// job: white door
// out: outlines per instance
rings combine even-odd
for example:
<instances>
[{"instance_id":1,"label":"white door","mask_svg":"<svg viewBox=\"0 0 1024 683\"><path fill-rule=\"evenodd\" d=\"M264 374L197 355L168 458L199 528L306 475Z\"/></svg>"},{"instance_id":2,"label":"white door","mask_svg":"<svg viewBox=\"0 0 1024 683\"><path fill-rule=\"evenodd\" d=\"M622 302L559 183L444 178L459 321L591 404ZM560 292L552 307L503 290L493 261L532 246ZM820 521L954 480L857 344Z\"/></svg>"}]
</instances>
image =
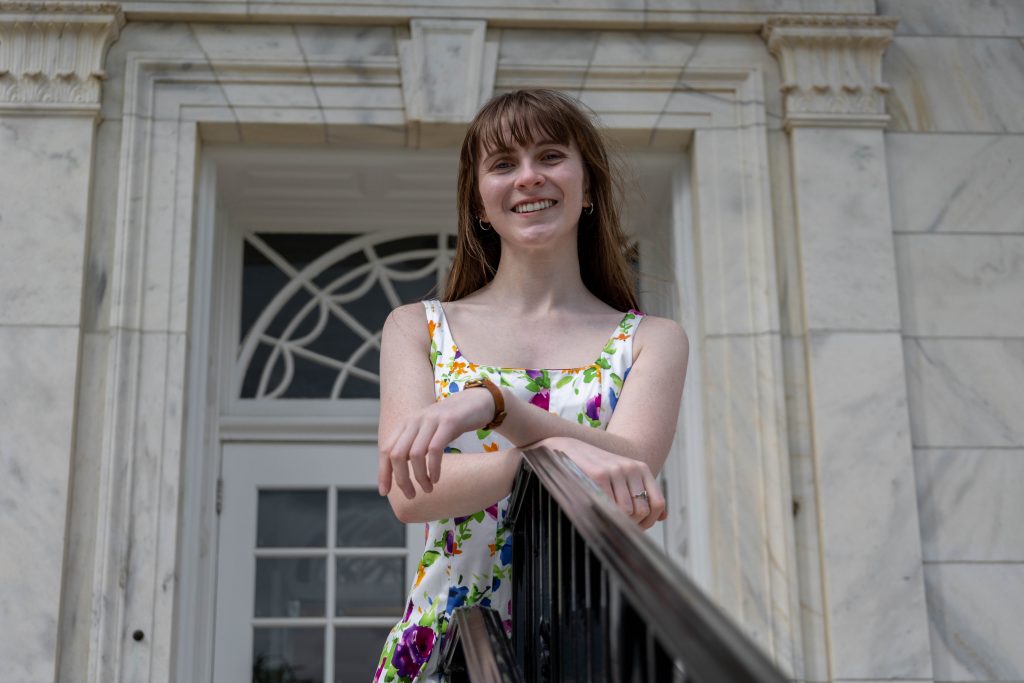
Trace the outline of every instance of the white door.
<instances>
[{"instance_id":1,"label":"white door","mask_svg":"<svg viewBox=\"0 0 1024 683\"><path fill-rule=\"evenodd\" d=\"M372 677L388 631L400 618L423 540L422 525L404 525L395 518L386 500L376 491L376 452L374 444L270 443L226 443L223 448L223 485L220 524L214 681L221 682L367 683Z\"/></svg>"}]
</instances>

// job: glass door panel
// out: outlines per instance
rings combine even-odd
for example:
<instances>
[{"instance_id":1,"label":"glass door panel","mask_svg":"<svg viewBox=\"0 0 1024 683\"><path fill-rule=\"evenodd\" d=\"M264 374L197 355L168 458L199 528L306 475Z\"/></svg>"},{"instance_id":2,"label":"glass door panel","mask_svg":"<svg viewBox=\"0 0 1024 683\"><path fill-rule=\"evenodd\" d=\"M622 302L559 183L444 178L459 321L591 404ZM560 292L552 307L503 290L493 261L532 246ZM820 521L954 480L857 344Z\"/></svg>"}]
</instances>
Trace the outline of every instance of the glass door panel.
<instances>
[{"instance_id":1,"label":"glass door panel","mask_svg":"<svg viewBox=\"0 0 1024 683\"><path fill-rule=\"evenodd\" d=\"M376 445L264 444L225 444L223 505L219 545L216 681L298 682L315 683L370 680L390 627L400 618L423 536L418 524L412 531L396 519L386 499L375 492Z\"/></svg>"}]
</instances>

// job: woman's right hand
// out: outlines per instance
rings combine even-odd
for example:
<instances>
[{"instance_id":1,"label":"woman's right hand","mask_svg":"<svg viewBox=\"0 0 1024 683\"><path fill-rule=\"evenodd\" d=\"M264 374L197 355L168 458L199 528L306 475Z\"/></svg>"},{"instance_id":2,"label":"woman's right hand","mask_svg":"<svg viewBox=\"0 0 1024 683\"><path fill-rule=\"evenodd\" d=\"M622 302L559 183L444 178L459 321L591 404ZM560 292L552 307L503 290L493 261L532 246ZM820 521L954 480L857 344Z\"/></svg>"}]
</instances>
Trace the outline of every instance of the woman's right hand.
<instances>
[{"instance_id":1,"label":"woman's right hand","mask_svg":"<svg viewBox=\"0 0 1024 683\"><path fill-rule=\"evenodd\" d=\"M442 456L445 447L462 433L478 429L487 424L494 414L494 400L487 391L470 391L466 390L413 411L392 428L390 435L380 442L378 469L379 492L383 495L388 494L392 480L409 500L417 495L412 479L416 480L424 492L430 493L440 477Z\"/></svg>"},{"instance_id":2,"label":"woman's right hand","mask_svg":"<svg viewBox=\"0 0 1024 683\"><path fill-rule=\"evenodd\" d=\"M618 455L574 438L564 437L550 437L535 444L563 452L628 516L635 521L644 529L649 529L658 521L664 520L667 516L666 502L661 489L647 464L641 461ZM642 491L646 491L647 497L635 497Z\"/></svg>"}]
</instances>

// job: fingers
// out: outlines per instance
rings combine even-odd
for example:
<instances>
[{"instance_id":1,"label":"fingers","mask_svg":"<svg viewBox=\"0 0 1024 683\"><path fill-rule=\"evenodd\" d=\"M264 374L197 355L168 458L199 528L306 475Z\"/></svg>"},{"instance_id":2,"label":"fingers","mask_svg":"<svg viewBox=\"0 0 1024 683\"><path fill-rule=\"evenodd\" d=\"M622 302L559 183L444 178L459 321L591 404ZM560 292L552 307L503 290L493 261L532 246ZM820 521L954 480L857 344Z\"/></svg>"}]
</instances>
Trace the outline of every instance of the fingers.
<instances>
[{"instance_id":1,"label":"fingers","mask_svg":"<svg viewBox=\"0 0 1024 683\"><path fill-rule=\"evenodd\" d=\"M408 452L408 461L412 468L413 475L424 491L428 493L432 492L433 486L427 471L426 457L429 445L435 432L434 426L428 423L421 425L416 431L416 435Z\"/></svg>"},{"instance_id":2,"label":"fingers","mask_svg":"<svg viewBox=\"0 0 1024 683\"><path fill-rule=\"evenodd\" d=\"M649 499L650 493L647 489L641 473L637 472L636 477L631 479L628 486L633 503L633 514L630 515L632 519L642 526L644 521L650 515L650 503ZM642 493L647 493L647 496L638 495Z\"/></svg>"},{"instance_id":3,"label":"fingers","mask_svg":"<svg viewBox=\"0 0 1024 683\"><path fill-rule=\"evenodd\" d=\"M667 511L666 502L660 486L646 465L643 469L643 485L648 494L646 501L647 505L647 514L639 522L642 528L647 529L651 528L657 521L661 521L667 517Z\"/></svg>"},{"instance_id":4,"label":"fingers","mask_svg":"<svg viewBox=\"0 0 1024 683\"><path fill-rule=\"evenodd\" d=\"M444 430L440 429L432 437L427 449L426 460L428 475L431 482L435 484L438 482L441 474L441 466L442 458L446 444L453 440L453 437L445 434Z\"/></svg>"},{"instance_id":5,"label":"fingers","mask_svg":"<svg viewBox=\"0 0 1024 683\"><path fill-rule=\"evenodd\" d=\"M390 460L383 450L379 451L378 468L378 491L381 496L386 496L390 491L392 479L392 469Z\"/></svg>"},{"instance_id":6,"label":"fingers","mask_svg":"<svg viewBox=\"0 0 1024 683\"><path fill-rule=\"evenodd\" d=\"M388 453L389 460L391 465L394 483L409 500L415 497L415 488L411 482L408 466L409 462L407 455L418 432L414 425L406 425Z\"/></svg>"},{"instance_id":7,"label":"fingers","mask_svg":"<svg viewBox=\"0 0 1024 683\"><path fill-rule=\"evenodd\" d=\"M621 476L612 476L611 486L613 493L612 497L617 506L628 516L632 518L634 514L634 500L628 486L628 480Z\"/></svg>"}]
</instances>

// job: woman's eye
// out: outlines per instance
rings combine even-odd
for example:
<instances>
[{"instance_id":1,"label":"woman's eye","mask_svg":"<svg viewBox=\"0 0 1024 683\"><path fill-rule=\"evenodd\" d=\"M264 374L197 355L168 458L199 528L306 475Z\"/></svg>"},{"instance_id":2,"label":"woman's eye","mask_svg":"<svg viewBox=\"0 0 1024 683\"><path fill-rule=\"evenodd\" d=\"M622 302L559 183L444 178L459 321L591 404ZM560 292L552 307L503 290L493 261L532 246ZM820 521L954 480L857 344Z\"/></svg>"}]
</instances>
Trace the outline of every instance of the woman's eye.
<instances>
[{"instance_id":1,"label":"woman's eye","mask_svg":"<svg viewBox=\"0 0 1024 683\"><path fill-rule=\"evenodd\" d=\"M559 152L551 151L545 153L542 158L545 160L555 160L560 159L564 156Z\"/></svg>"},{"instance_id":2,"label":"woman's eye","mask_svg":"<svg viewBox=\"0 0 1024 683\"><path fill-rule=\"evenodd\" d=\"M495 170L503 170L511 167L511 163L507 161L502 160L502 161L495 162L495 164L491 167Z\"/></svg>"}]
</instances>

